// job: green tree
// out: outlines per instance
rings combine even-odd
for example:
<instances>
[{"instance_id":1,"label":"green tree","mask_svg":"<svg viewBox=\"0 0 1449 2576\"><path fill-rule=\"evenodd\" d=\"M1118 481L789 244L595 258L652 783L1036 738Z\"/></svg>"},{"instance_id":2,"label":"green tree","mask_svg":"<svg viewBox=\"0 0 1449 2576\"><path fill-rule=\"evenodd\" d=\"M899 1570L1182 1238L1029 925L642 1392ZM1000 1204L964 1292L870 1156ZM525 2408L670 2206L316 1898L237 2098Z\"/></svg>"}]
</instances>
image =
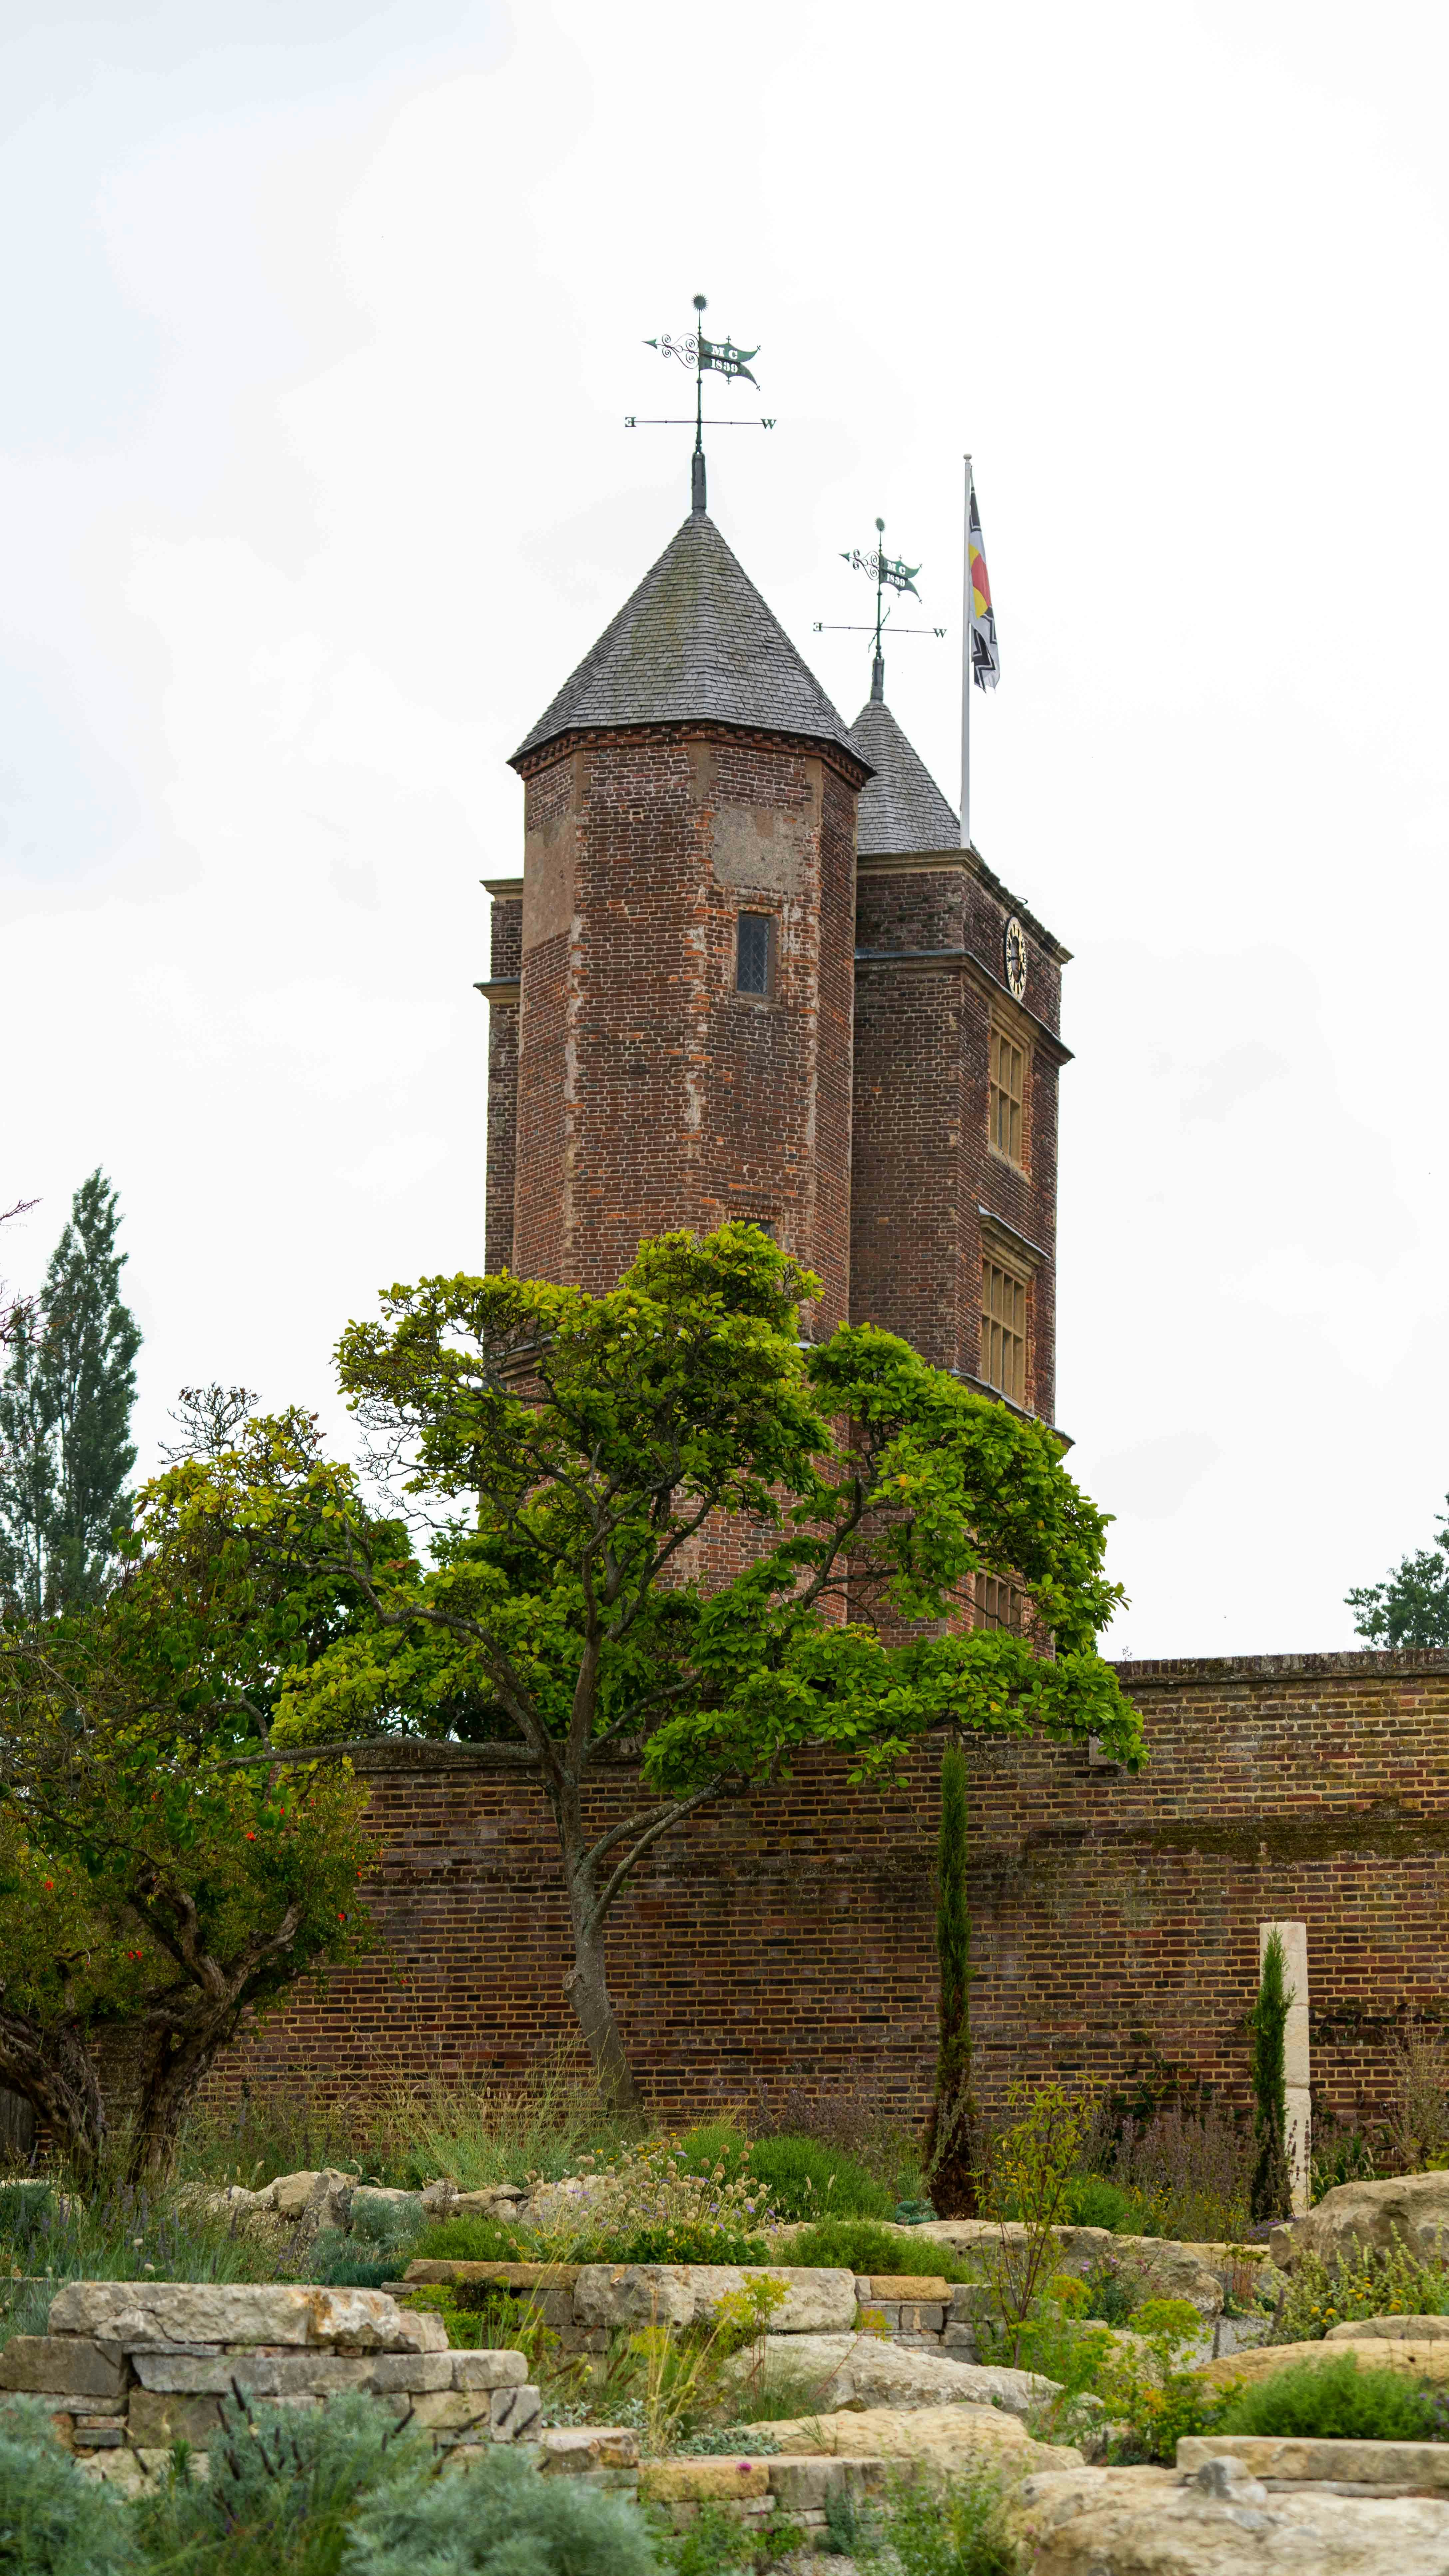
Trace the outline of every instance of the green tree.
<instances>
[{"instance_id":1,"label":"green tree","mask_svg":"<svg viewBox=\"0 0 1449 2576\"><path fill-rule=\"evenodd\" d=\"M1345 1602L1356 1612L1355 1632L1374 1644L1391 1648L1441 1648L1449 1645L1449 1515L1447 1511L1429 1548L1410 1554L1380 1583L1350 1591Z\"/></svg>"},{"instance_id":2,"label":"green tree","mask_svg":"<svg viewBox=\"0 0 1449 2576\"><path fill-rule=\"evenodd\" d=\"M354 1473L263 1425L244 1449L189 1462L153 1488L150 1525L170 1550L207 1531L241 1569L288 1549L309 1551L319 1580L350 1584L372 1611L286 1675L272 1726L272 1750L393 1730L509 1739L542 1786L558 1835L575 1955L566 1990L597 2068L619 2103L636 2092L607 1986L604 1935L610 1912L653 1845L711 1799L784 1779L802 1746L833 1745L853 1756L853 1778L897 1775L906 1746L929 1728L1101 1739L1129 1766L1142 1758L1138 1722L1094 1644L1121 1594L1102 1572L1105 1521L1066 1475L1055 1437L928 1366L900 1339L863 1325L802 1347L796 1309L819 1285L753 1227L647 1241L617 1290L602 1297L509 1276L436 1278L388 1292L381 1322L350 1325L339 1346L342 1384L417 1509L435 1516L430 1566L364 1516ZM979 1565L1027 1583L1054 1654L1005 1631L964 1633L961 1618ZM643 1792L633 1813L602 1824L590 1793L610 1754L638 1764ZM730 1519L749 1530L759 1560L725 1577Z\"/></svg>"},{"instance_id":3,"label":"green tree","mask_svg":"<svg viewBox=\"0 0 1449 2576\"><path fill-rule=\"evenodd\" d=\"M373 1855L359 1823L363 1796L347 1765L284 1766L254 1772L217 1760L206 1719L187 1709L184 1687L155 1703L100 1614L91 1613L39 1640L9 1635L0 1646L0 2082L29 2099L79 2173L94 2171L112 2150L100 2073L102 2057L125 2067L134 2104L125 2167L132 2181L168 2170L181 2115L211 2063L247 2017L266 2012L296 1979L326 1961L352 1955L366 1931L356 1884Z\"/></svg>"},{"instance_id":4,"label":"green tree","mask_svg":"<svg viewBox=\"0 0 1449 2576\"><path fill-rule=\"evenodd\" d=\"M0 1587L32 1618L97 1599L115 1567L115 1531L126 1512L125 1483L137 1455L128 1435L135 1390L134 1364L142 1336L120 1293L120 1273L127 1256L117 1251L118 1197L98 1168L75 1193L70 1219L51 1259L38 1301L16 1315L0 1397Z\"/></svg>"},{"instance_id":5,"label":"green tree","mask_svg":"<svg viewBox=\"0 0 1449 2576\"><path fill-rule=\"evenodd\" d=\"M1285 1958L1280 1934L1274 1929L1265 1946L1258 1993L1249 2022L1253 2040L1252 2074L1256 2152L1250 2195L1251 2216L1256 2222L1285 2219L1291 2211L1291 2183L1287 2158L1285 2033L1292 1992L1285 1987Z\"/></svg>"},{"instance_id":6,"label":"green tree","mask_svg":"<svg viewBox=\"0 0 1449 2576\"><path fill-rule=\"evenodd\" d=\"M938 2046L934 2093L926 2137L926 2158L933 2198L947 2216L977 2216L977 2191L973 2160L972 2046L970 2021L971 1929L967 1880L969 1825L967 1764L960 1746L951 1745L942 1753L936 1934L939 1983Z\"/></svg>"}]
</instances>

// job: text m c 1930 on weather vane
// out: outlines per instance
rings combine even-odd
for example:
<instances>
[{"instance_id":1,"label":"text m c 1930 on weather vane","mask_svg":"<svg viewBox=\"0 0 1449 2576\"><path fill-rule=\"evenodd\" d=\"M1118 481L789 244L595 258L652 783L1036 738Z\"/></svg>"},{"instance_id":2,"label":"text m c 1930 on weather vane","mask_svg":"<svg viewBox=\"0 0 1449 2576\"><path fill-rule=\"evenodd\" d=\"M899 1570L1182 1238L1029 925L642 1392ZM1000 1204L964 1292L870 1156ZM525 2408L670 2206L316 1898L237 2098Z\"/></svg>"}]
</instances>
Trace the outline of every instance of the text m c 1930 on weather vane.
<instances>
[{"instance_id":1,"label":"text m c 1930 on weather vane","mask_svg":"<svg viewBox=\"0 0 1449 2576\"><path fill-rule=\"evenodd\" d=\"M758 348L742 349L728 337L713 341L704 334L702 320L707 298L697 293L693 300L698 319L694 332L678 337L665 332L643 343L667 359L676 359L696 374L696 410L692 425L686 417L645 418L627 414L624 426L694 426L695 432L692 480L694 509L705 509L704 427L749 426L772 430L776 424L772 417L705 419L702 409L704 373L713 372L730 382L741 380L758 387L749 363L758 355Z\"/></svg>"},{"instance_id":2,"label":"text m c 1930 on weather vane","mask_svg":"<svg viewBox=\"0 0 1449 2576\"><path fill-rule=\"evenodd\" d=\"M813 632L863 632L874 636L874 655L872 697L880 697L883 689L883 641L887 627L895 635L944 637L948 631L943 625L927 629L913 629L891 625L891 610L886 604L888 592L920 598L914 581L922 566L910 566L902 559L888 557L883 548L884 519L876 518L877 545L872 550L842 550L841 558L854 570L864 573L876 586L876 607L873 625L863 627L852 624L833 625L815 620Z\"/></svg>"}]
</instances>

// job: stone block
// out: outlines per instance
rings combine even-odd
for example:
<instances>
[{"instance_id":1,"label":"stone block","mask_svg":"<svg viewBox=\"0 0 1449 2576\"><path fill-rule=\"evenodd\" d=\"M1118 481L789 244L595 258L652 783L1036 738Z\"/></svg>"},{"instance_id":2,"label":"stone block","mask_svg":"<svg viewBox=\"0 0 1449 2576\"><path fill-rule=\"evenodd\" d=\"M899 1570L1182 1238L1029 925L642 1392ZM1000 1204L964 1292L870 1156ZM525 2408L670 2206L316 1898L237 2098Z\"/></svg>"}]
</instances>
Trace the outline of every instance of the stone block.
<instances>
[{"instance_id":1,"label":"stone block","mask_svg":"<svg viewBox=\"0 0 1449 2576\"><path fill-rule=\"evenodd\" d=\"M536 2429L541 2411L541 2393L535 2384L526 2382L494 2389L489 2396L491 2438L496 2441L516 2441L530 2438ZM618 2467L626 2464L616 2459L603 2461L600 2465Z\"/></svg>"},{"instance_id":2,"label":"stone block","mask_svg":"<svg viewBox=\"0 0 1449 2576\"><path fill-rule=\"evenodd\" d=\"M944 2327L941 2347L944 2354L956 2360L974 2364L977 2357L977 2334L974 2324L963 2322L950 2322Z\"/></svg>"},{"instance_id":3,"label":"stone block","mask_svg":"<svg viewBox=\"0 0 1449 2576\"><path fill-rule=\"evenodd\" d=\"M1342 2322L1328 2329L1325 2340L1329 2342L1380 2339L1417 2342L1449 2339L1449 2316L1441 2314L1427 2315L1415 2313Z\"/></svg>"},{"instance_id":4,"label":"stone block","mask_svg":"<svg viewBox=\"0 0 1449 2576\"><path fill-rule=\"evenodd\" d=\"M80 2336L19 2336L12 2336L0 2354L0 2389L19 2392L121 2398L127 2383L126 2367L118 2354L106 2355L93 2339Z\"/></svg>"},{"instance_id":5,"label":"stone block","mask_svg":"<svg viewBox=\"0 0 1449 2576\"><path fill-rule=\"evenodd\" d=\"M124 2447L127 2439L126 2426L114 2419L94 2422L77 2421L72 2432L76 2451L89 2450L97 2451Z\"/></svg>"},{"instance_id":6,"label":"stone block","mask_svg":"<svg viewBox=\"0 0 1449 2576\"><path fill-rule=\"evenodd\" d=\"M319 2169L301 2169L274 2179L270 2187L271 2206L282 2216L290 2220L299 2219L319 2178Z\"/></svg>"},{"instance_id":7,"label":"stone block","mask_svg":"<svg viewBox=\"0 0 1449 2576\"><path fill-rule=\"evenodd\" d=\"M781 2511L794 2518L823 2516L827 2498L844 2494L859 2497L878 2491L884 2484L886 2465L884 2458L807 2455L776 2455L764 2461L770 2491Z\"/></svg>"},{"instance_id":8,"label":"stone block","mask_svg":"<svg viewBox=\"0 0 1449 2576\"><path fill-rule=\"evenodd\" d=\"M748 2456L743 2450L739 2455L668 2460L648 2463L640 2471L639 2491L641 2502L670 2503L733 2502L766 2497L770 2492L769 2461ZM821 2461L821 2468L834 2464Z\"/></svg>"},{"instance_id":9,"label":"stone block","mask_svg":"<svg viewBox=\"0 0 1449 2576\"><path fill-rule=\"evenodd\" d=\"M363 2366L367 2372L366 2385L376 2394L419 2394L447 2389L458 2384L453 2377L453 2356L446 2352L410 2354L382 2354L371 2357Z\"/></svg>"},{"instance_id":10,"label":"stone block","mask_svg":"<svg viewBox=\"0 0 1449 2576\"><path fill-rule=\"evenodd\" d=\"M458 2391L488 2391L523 2385L528 2378L528 2366L524 2353L506 2349L456 2349L450 2355L451 2386Z\"/></svg>"},{"instance_id":11,"label":"stone block","mask_svg":"<svg viewBox=\"0 0 1449 2576\"><path fill-rule=\"evenodd\" d=\"M260 2285L79 2281L66 2284L53 2301L49 2319L51 2334L89 2335L125 2350L181 2345L317 2347L342 2344L355 2350L417 2349L415 2320L406 2326L395 2302L381 2292L363 2289Z\"/></svg>"},{"instance_id":12,"label":"stone block","mask_svg":"<svg viewBox=\"0 0 1449 2576\"><path fill-rule=\"evenodd\" d=\"M1236 2463L1247 2476L1276 2484L1346 2484L1356 2487L1411 2488L1427 2494L1449 2497L1449 2447L1440 2443L1243 2435L1210 2435L1180 2439L1175 2459L1179 2473L1199 2476L1213 2463Z\"/></svg>"},{"instance_id":13,"label":"stone block","mask_svg":"<svg viewBox=\"0 0 1449 2576\"><path fill-rule=\"evenodd\" d=\"M142 2389L168 2395L226 2396L238 2387L247 2397L271 2402L306 2396L320 2396L373 2386L374 2356L344 2356L325 2351L270 2353L217 2350L207 2356L163 2350L134 2352L131 2359Z\"/></svg>"},{"instance_id":14,"label":"stone block","mask_svg":"<svg viewBox=\"0 0 1449 2576\"><path fill-rule=\"evenodd\" d=\"M657 2322L680 2326L712 2317L722 2298L755 2280L771 2279L785 2286L786 2299L768 2321L771 2334L846 2331L852 2326L856 2310L855 2277L848 2269L781 2266L748 2267L595 2264L580 2267L574 2286L574 2321L583 2328Z\"/></svg>"},{"instance_id":15,"label":"stone block","mask_svg":"<svg viewBox=\"0 0 1449 2576\"><path fill-rule=\"evenodd\" d=\"M449 2389L419 2393L410 2400L413 2421L431 2431L461 2432L474 2427L474 2439L487 2439L490 2423L489 2397L486 2392L459 2392ZM398 2400L398 2411L406 2411L403 2401Z\"/></svg>"},{"instance_id":16,"label":"stone block","mask_svg":"<svg viewBox=\"0 0 1449 2576\"><path fill-rule=\"evenodd\" d=\"M587 2426L546 2428L539 2437L540 2467L547 2474L576 2474L599 2467L635 2468L638 2464L638 2437L631 2429Z\"/></svg>"},{"instance_id":17,"label":"stone block","mask_svg":"<svg viewBox=\"0 0 1449 2576\"><path fill-rule=\"evenodd\" d=\"M870 2278L869 2290L872 2300L915 2304L930 2302L945 2306L951 2299L951 2286L939 2276L875 2275Z\"/></svg>"},{"instance_id":18,"label":"stone block","mask_svg":"<svg viewBox=\"0 0 1449 2576\"><path fill-rule=\"evenodd\" d=\"M399 2329L393 2348L425 2355L443 2353L449 2349L446 2323L434 2310L420 2310L399 2307Z\"/></svg>"},{"instance_id":19,"label":"stone block","mask_svg":"<svg viewBox=\"0 0 1449 2576\"><path fill-rule=\"evenodd\" d=\"M138 2390L132 2391L128 2412L129 2439L134 2447L170 2448L179 2439L200 2447L207 2446L221 2425L220 2399L213 2397Z\"/></svg>"}]
</instances>

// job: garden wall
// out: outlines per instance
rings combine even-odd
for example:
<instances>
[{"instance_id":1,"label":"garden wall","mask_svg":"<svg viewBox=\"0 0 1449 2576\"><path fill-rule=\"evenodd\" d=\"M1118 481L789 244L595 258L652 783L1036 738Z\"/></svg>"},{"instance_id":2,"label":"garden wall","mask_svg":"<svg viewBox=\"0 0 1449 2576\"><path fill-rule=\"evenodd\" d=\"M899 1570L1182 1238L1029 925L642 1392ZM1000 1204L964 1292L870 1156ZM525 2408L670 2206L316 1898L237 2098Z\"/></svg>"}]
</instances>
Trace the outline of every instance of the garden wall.
<instances>
[{"instance_id":1,"label":"garden wall","mask_svg":"<svg viewBox=\"0 0 1449 2576\"><path fill-rule=\"evenodd\" d=\"M1315 2094L1345 2118L1383 2099L1390 2039L1409 2019L1441 2016L1449 1996L1449 1654L1360 1654L1127 1664L1117 1669L1144 1718L1151 1762L1136 1778L1078 1751L1037 1744L972 1745L977 2059L983 2096L998 2100L1013 2074L1087 2075L1123 2093L1204 2079L1242 2099L1259 1920L1302 1917L1308 1922ZM861 2082L914 2116L929 2089L934 2037L933 1876L939 1742L914 1752L901 1788L850 1787L845 1760L812 1756L784 1789L707 1809L658 1846L613 1920L610 1978L631 2051L664 2115L798 2086L815 2091ZM362 1757L383 1859L368 1896L382 1939L377 1956L308 1989L229 2060L222 2080L310 2077L355 2093L418 2076L520 2071L574 2028L561 1988L569 1954L559 1872L543 1798L525 1768L488 1748L391 1746ZM601 1827L639 1802L637 1776L617 1764L601 1772L594 1803Z\"/></svg>"}]
</instances>

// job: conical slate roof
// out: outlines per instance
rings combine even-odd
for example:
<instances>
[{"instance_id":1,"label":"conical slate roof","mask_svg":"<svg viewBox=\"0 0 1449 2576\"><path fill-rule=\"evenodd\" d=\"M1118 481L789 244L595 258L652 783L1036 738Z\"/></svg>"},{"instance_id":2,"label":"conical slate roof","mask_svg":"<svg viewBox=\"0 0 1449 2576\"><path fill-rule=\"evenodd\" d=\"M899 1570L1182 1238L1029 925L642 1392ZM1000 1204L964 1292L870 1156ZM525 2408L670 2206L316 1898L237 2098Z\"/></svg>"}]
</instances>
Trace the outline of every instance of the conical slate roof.
<instances>
[{"instance_id":1,"label":"conical slate roof","mask_svg":"<svg viewBox=\"0 0 1449 2576\"><path fill-rule=\"evenodd\" d=\"M867 766L870 758L854 739L705 511L694 511L513 755L514 762L563 734L591 728L706 720L830 741Z\"/></svg>"},{"instance_id":2,"label":"conical slate roof","mask_svg":"<svg viewBox=\"0 0 1449 2576\"><path fill-rule=\"evenodd\" d=\"M959 848L961 835L958 818L882 699L871 697L852 728L851 741L875 773L860 793L857 814L857 849L860 857Z\"/></svg>"}]
</instances>

